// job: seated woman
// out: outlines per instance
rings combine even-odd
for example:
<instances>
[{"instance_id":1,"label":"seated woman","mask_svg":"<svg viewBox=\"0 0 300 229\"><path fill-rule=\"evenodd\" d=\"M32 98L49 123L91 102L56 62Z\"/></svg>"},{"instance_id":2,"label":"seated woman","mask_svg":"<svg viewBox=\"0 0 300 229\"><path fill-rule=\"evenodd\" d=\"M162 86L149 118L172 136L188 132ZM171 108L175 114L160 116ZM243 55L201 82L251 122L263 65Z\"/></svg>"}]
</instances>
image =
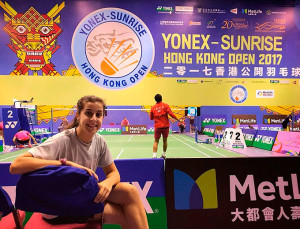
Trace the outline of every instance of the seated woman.
<instances>
[{"instance_id":1,"label":"seated woman","mask_svg":"<svg viewBox=\"0 0 300 229\"><path fill-rule=\"evenodd\" d=\"M89 221L102 221L106 224L117 224L121 225L122 229L149 229L145 210L141 200L137 189L132 185L125 183L120 183L120 175L116 167L109 149L103 137L96 132L101 128L104 116L105 104L101 98L94 96L83 96L77 103L77 111L73 120L68 129L49 138L44 142L38 146L30 149L29 151L15 159L10 166L10 172L13 174L23 174L43 168L49 165L59 165L76 167L84 170L97 179L99 179L95 172L98 166L103 169L106 179L98 182L99 191L94 200L95 203L103 202L104 206L103 213L99 213L87 218L80 218L80 223L84 220ZM69 219L63 216L47 216L44 217L47 222L55 224L59 223L72 222L76 223L78 219L74 218Z\"/></svg>"}]
</instances>

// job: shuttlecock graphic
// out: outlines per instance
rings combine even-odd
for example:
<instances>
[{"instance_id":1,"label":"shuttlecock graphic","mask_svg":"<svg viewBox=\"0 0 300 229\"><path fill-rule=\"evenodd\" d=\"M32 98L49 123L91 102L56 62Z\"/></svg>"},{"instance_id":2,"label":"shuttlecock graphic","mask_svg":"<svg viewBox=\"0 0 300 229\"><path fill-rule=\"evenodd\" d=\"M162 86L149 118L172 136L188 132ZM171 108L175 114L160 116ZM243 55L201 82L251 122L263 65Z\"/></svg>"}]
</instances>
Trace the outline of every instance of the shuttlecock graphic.
<instances>
[{"instance_id":1,"label":"shuttlecock graphic","mask_svg":"<svg viewBox=\"0 0 300 229\"><path fill-rule=\"evenodd\" d=\"M141 57L141 46L138 38L135 33L126 26L122 24L118 23L110 23L109 27L104 24L96 28L89 36L86 44L87 56L93 68L105 75L109 77L119 77L128 74L135 69L138 64Z\"/></svg>"}]
</instances>

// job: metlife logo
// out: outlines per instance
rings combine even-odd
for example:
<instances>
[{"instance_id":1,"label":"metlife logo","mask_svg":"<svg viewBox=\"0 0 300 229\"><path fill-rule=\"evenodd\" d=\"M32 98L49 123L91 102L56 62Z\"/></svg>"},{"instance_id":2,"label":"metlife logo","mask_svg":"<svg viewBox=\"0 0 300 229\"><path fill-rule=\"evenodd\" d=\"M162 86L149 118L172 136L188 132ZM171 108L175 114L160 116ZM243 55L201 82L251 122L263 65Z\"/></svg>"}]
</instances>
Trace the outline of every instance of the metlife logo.
<instances>
[{"instance_id":1,"label":"metlife logo","mask_svg":"<svg viewBox=\"0 0 300 229\"><path fill-rule=\"evenodd\" d=\"M249 9L245 8L243 9L242 10L242 14L245 14L250 16L254 16L261 15L263 13L262 10L258 9Z\"/></svg>"},{"instance_id":2,"label":"metlife logo","mask_svg":"<svg viewBox=\"0 0 300 229\"><path fill-rule=\"evenodd\" d=\"M275 95L275 91L273 90L256 90L256 98L274 98Z\"/></svg>"},{"instance_id":3,"label":"metlife logo","mask_svg":"<svg viewBox=\"0 0 300 229\"><path fill-rule=\"evenodd\" d=\"M259 183L255 182L255 176L251 174L248 174L245 179L241 182L235 175L230 175L229 179L230 181L230 201L234 202L238 201L238 194L242 195L246 195L249 201L257 201L260 199L267 202L271 201L276 200L276 198L286 201L291 200L300 200L298 176L296 173L292 173L286 180L283 176L279 176L272 181L263 181ZM291 187L292 192L287 192L288 187ZM265 188L268 187L268 190Z\"/></svg>"},{"instance_id":4,"label":"metlife logo","mask_svg":"<svg viewBox=\"0 0 300 229\"><path fill-rule=\"evenodd\" d=\"M202 174L195 180L189 176L189 175L182 171L175 169L174 172L174 196L175 208L176 210L197 209L206 209L217 208L218 205L217 200L216 177L216 174L214 169L207 171Z\"/></svg>"}]
</instances>

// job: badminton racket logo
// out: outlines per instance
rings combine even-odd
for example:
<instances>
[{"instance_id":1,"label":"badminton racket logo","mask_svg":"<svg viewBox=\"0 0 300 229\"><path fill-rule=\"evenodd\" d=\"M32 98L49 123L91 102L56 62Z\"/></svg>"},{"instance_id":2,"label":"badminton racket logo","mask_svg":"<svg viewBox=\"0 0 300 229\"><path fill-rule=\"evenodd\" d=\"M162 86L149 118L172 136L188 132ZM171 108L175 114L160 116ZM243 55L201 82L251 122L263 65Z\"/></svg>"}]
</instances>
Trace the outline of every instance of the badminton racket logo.
<instances>
[{"instance_id":1,"label":"badminton racket logo","mask_svg":"<svg viewBox=\"0 0 300 229\"><path fill-rule=\"evenodd\" d=\"M195 180L188 175L184 172L180 170L174 169L174 201L176 210L201 209L216 209L218 206L217 196L216 173L215 169L211 169L205 172L201 175Z\"/></svg>"},{"instance_id":2,"label":"badminton racket logo","mask_svg":"<svg viewBox=\"0 0 300 229\"><path fill-rule=\"evenodd\" d=\"M95 11L86 16L79 24L74 32L72 44L72 53L74 61L81 74L89 80L99 86L109 89L123 89L134 85L142 80L151 69L154 58L154 44L152 36L149 30L142 20L130 12L119 8L104 8Z\"/></svg>"}]
</instances>

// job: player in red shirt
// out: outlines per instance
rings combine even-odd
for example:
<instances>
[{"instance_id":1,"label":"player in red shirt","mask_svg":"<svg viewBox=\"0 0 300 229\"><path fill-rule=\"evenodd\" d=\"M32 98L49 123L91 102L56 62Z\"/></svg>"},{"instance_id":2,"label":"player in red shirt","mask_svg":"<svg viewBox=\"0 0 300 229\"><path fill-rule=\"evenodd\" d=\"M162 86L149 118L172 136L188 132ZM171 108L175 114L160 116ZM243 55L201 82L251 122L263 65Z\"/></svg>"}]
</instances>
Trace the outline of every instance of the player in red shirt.
<instances>
[{"instance_id":1,"label":"player in red shirt","mask_svg":"<svg viewBox=\"0 0 300 229\"><path fill-rule=\"evenodd\" d=\"M127 118L125 116L124 118L121 122L121 126L128 126L129 124L129 122Z\"/></svg>"},{"instance_id":2,"label":"player in red shirt","mask_svg":"<svg viewBox=\"0 0 300 229\"><path fill-rule=\"evenodd\" d=\"M168 115L169 115L173 118L179 121L178 119L171 110L168 104L162 102L162 95L158 94L154 96L156 103L151 109L150 114L150 119L154 121L154 125L155 129L154 134L154 138L155 138L153 146L153 158L154 158L158 157L156 155L158 147L159 140L162 134L163 136L163 151L162 158L166 158L167 142L170 124Z\"/></svg>"}]
</instances>

